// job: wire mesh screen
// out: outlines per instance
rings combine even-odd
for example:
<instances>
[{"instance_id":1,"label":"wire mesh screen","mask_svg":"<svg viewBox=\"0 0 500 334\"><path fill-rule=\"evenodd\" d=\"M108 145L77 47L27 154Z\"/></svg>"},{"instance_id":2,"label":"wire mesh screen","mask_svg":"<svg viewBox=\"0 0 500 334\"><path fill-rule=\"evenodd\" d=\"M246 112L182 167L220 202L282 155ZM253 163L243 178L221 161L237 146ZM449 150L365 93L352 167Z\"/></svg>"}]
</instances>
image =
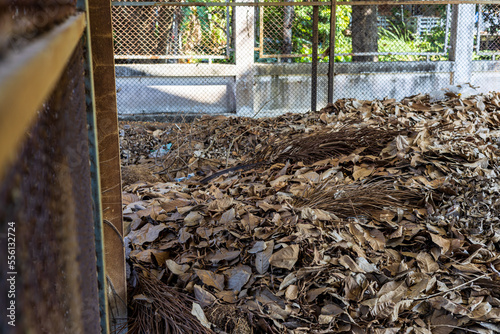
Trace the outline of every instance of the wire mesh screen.
<instances>
[{"instance_id":1,"label":"wire mesh screen","mask_svg":"<svg viewBox=\"0 0 500 334\"><path fill-rule=\"evenodd\" d=\"M205 38L198 38L198 48L174 56L163 50L161 65L156 61L145 62L133 57L127 57L116 51L117 64L118 111L122 118L151 118L159 120L184 115L194 116L202 114L232 114L255 117L272 116L290 112L308 112L316 98L318 109L328 104L328 86L333 87L333 99L347 98L370 99L391 98L399 99L421 93L433 93L452 85L475 82L485 90L492 90L483 83L497 84L498 80L488 81L487 76L495 77L490 65L473 60L493 60L497 43L497 5L454 4L418 1L411 4L358 5L354 1L349 4L338 2L335 8L335 36L330 35L332 9L329 2L322 5L297 5L282 3L278 5L235 6L230 8L223 6L187 6L180 4L170 11L197 13L197 25L185 25L183 34L195 36L202 30L206 36L210 36L209 30L222 31L220 27L226 27L227 36L226 53L226 59L215 59L203 47ZM212 16L213 23L203 30L202 9L206 12L226 13L226 16ZM331 39L335 41L334 69L329 73ZM169 40L179 35L176 25L167 25ZM316 46L318 54L316 75L312 76L313 62L312 53ZM313 18L314 6L318 8L317 22ZM116 14L113 19L117 27L121 19ZM317 31L317 45L314 41L313 31ZM115 12L127 6L115 6ZM149 8L153 13L160 6ZM313 92L314 81L317 85Z\"/></svg>"},{"instance_id":2,"label":"wire mesh screen","mask_svg":"<svg viewBox=\"0 0 500 334\"><path fill-rule=\"evenodd\" d=\"M90 185L89 151L87 130L82 45L79 45L74 52L54 91L41 107L16 160L0 182L0 246L2 250L0 296L2 315L2 333L100 333L98 290L97 284L95 242L92 213L93 208ZM20 2L14 1L8 8L9 18L13 19L16 33L6 42L11 52L31 42L33 38L49 30L56 24L75 12L76 1L49 1L47 9L37 1L26 1ZM12 257L7 261L7 241L11 250L14 243L15 253L9 252ZM23 92L19 92L19 98L26 98Z\"/></svg>"},{"instance_id":3,"label":"wire mesh screen","mask_svg":"<svg viewBox=\"0 0 500 334\"><path fill-rule=\"evenodd\" d=\"M500 52L500 5L496 4L489 4L485 5L478 5L478 9L476 14L475 57L478 59L494 59Z\"/></svg>"},{"instance_id":4,"label":"wire mesh screen","mask_svg":"<svg viewBox=\"0 0 500 334\"><path fill-rule=\"evenodd\" d=\"M113 21L115 54L117 59L182 59L186 61L193 59L228 59L230 54L230 28L232 7L210 7L136 6L118 6L113 7Z\"/></svg>"}]
</instances>

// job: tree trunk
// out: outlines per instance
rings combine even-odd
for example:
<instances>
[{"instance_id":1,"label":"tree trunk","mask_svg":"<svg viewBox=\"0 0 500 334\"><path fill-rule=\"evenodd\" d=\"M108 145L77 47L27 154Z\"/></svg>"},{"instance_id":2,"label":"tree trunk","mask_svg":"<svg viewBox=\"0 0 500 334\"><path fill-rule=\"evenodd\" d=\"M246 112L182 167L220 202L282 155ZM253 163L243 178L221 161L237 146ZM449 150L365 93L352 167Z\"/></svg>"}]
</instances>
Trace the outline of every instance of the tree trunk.
<instances>
[{"instance_id":1,"label":"tree trunk","mask_svg":"<svg viewBox=\"0 0 500 334\"><path fill-rule=\"evenodd\" d=\"M293 6L283 6L284 16L283 35L283 39L282 54L292 54L292 29L294 13L294 9ZM291 62L291 58L282 58L281 61L284 62ZM292 1L288 0L286 1Z\"/></svg>"},{"instance_id":2,"label":"tree trunk","mask_svg":"<svg viewBox=\"0 0 500 334\"><path fill-rule=\"evenodd\" d=\"M164 55L168 54L167 50L167 46L172 44L174 36L173 35L173 28L175 28L173 24L174 20L175 12L179 10L179 7L158 6L157 11L157 27L158 31L156 31L151 34L152 38L155 38L155 49L154 51L155 55ZM160 63L166 63L166 60L160 60ZM156 35L156 38L152 37Z\"/></svg>"},{"instance_id":3,"label":"tree trunk","mask_svg":"<svg viewBox=\"0 0 500 334\"><path fill-rule=\"evenodd\" d=\"M356 6L352 6L352 45L353 53L360 52L377 52L378 50L377 6ZM353 62L364 62L377 61L378 57L376 56L353 56Z\"/></svg>"}]
</instances>

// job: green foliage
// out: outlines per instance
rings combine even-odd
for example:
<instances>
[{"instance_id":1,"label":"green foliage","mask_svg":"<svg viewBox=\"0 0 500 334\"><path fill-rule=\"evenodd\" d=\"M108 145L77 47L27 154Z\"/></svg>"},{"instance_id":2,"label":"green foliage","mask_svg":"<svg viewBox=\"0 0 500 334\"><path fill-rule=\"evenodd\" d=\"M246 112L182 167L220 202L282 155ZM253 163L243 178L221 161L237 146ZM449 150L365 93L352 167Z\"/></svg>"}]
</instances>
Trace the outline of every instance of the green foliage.
<instances>
[{"instance_id":1,"label":"green foliage","mask_svg":"<svg viewBox=\"0 0 500 334\"><path fill-rule=\"evenodd\" d=\"M419 40L414 38L412 33L407 28L405 24L401 22L401 23L397 25L389 21L389 29L379 28L379 35L378 46L379 52L402 52L407 53L420 51L422 46ZM386 56L379 56L379 61L411 61L418 60L418 56L410 55L388 55Z\"/></svg>"},{"instance_id":2,"label":"green foliage","mask_svg":"<svg viewBox=\"0 0 500 334\"><path fill-rule=\"evenodd\" d=\"M393 8L392 15L388 19L389 25L388 29L379 28L378 50L382 52L405 53L433 52L443 52L445 32L442 27L436 27L426 34L418 36L405 24L411 16L409 11L398 6ZM218 7L182 7L183 18L181 24L181 29L186 33L194 28L202 38L194 39L196 33L184 34L182 38L191 38L190 42L193 46L193 50L208 49L212 45L224 45L226 40L225 23L224 15L213 15L212 11ZM312 27L313 6L294 6L293 10L292 33L292 54L312 54ZM264 18L266 54L281 54L283 50L283 27L275 24L283 19L283 8L266 7ZM351 21L352 7L339 5L336 10L335 53L348 54L352 53ZM319 40L318 51L320 55L325 53L329 45L330 33L330 6L319 6L319 23L318 28ZM377 57L379 61L410 61L425 60L427 56L409 55L386 55ZM259 53L255 51L255 61L269 63L279 61L275 58L260 58ZM446 14L446 6L437 6L432 15L440 14L444 18ZM289 61L296 62L312 62L311 57L294 57ZM336 62L352 62L352 56L336 56ZM431 60L444 60L448 57L438 56L432 56ZM224 63L235 61L231 59L214 61ZM328 62L327 54L318 61ZM258 45L258 34L256 34L257 41ZM225 51L221 49L221 54Z\"/></svg>"}]
</instances>

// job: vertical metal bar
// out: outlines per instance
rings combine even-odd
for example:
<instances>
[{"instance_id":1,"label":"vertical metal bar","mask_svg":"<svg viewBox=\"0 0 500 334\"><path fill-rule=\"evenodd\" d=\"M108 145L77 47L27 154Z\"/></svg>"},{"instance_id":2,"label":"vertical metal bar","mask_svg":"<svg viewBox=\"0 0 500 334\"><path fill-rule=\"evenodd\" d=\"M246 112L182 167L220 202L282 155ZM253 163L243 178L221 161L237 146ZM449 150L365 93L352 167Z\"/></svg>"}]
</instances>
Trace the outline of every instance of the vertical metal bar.
<instances>
[{"instance_id":1,"label":"vertical metal bar","mask_svg":"<svg viewBox=\"0 0 500 334\"><path fill-rule=\"evenodd\" d=\"M443 52L446 54L447 53L449 40L448 35L450 30L451 14L451 5L447 3L446 16L445 35L444 48Z\"/></svg>"},{"instance_id":2,"label":"vertical metal bar","mask_svg":"<svg viewBox=\"0 0 500 334\"><path fill-rule=\"evenodd\" d=\"M319 10L318 6L313 6L313 30L312 53L312 58L311 81L311 111L316 111L317 105L317 74L318 52L318 30Z\"/></svg>"},{"instance_id":3,"label":"vertical metal bar","mask_svg":"<svg viewBox=\"0 0 500 334\"><path fill-rule=\"evenodd\" d=\"M264 7L262 6L260 6L259 19L259 31L260 29L259 36L259 57L262 58L263 56L264 36Z\"/></svg>"},{"instance_id":4,"label":"vertical metal bar","mask_svg":"<svg viewBox=\"0 0 500 334\"><path fill-rule=\"evenodd\" d=\"M123 231L122 202L118 124L116 94L115 71L113 55L113 44L111 3L101 0L87 0L89 4L88 11L88 24L92 47L92 62L94 77L94 102L96 113L97 138L99 147L99 167L101 188L102 218L109 224L103 226L104 234L106 281L111 289L107 291L111 330L115 331L126 324L127 316L126 294L125 255L123 243Z\"/></svg>"},{"instance_id":5,"label":"vertical metal bar","mask_svg":"<svg viewBox=\"0 0 500 334\"><path fill-rule=\"evenodd\" d=\"M479 4L478 7L478 17L477 28L476 47L476 53L479 54L480 52L480 48L481 36L480 36L482 17L482 5Z\"/></svg>"},{"instance_id":6,"label":"vertical metal bar","mask_svg":"<svg viewBox=\"0 0 500 334\"><path fill-rule=\"evenodd\" d=\"M85 58L84 62L87 116L89 144L91 181L92 194L96 257L99 300L99 305L101 329L101 333L106 334L110 333L109 326L109 316L105 267L104 236L103 228L100 177L98 152L97 131L94 89L93 83L92 54L90 34L90 27L87 25L83 40L85 48ZM77 0L77 6L78 10L85 12L88 24L88 0Z\"/></svg>"},{"instance_id":7,"label":"vertical metal bar","mask_svg":"<svg viewBox=\"0 0 500 334\"><path fill-rule=\"evenodd\" d=\"M336 0L332 0L331 3L330 31L330 40L329 59L328 82L328 98L327 102L330 104L333 103L334 93L335 66L335 50L336 28Z\"/></svg>"},{"instance_id":8,"label":"vertical metal bar","mask_svg":"<svg viewBox=\"0 0 500 334\"><path fill-rule=\"evenodd\" d=\"M228 5L226 8L226 56L228 60L230 56L230 14L230 9ZM230 2L228 1L230 0L226 0L226 3Z\"/></svg>"}]
</instances>

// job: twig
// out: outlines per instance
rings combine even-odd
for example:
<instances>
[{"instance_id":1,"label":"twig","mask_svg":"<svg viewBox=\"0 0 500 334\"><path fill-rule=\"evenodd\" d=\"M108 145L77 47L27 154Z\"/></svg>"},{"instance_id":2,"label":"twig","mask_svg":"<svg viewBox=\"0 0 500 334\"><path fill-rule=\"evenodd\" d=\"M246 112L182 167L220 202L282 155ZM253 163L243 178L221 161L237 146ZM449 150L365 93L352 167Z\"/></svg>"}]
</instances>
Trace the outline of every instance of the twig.
<instances>
[{"instance_id":1,"label":"twig","mask_svg":"<svg viewBox=\"0 0 500 334\"><path fill-rule=\"evenodd\" d=\"M434 328L439 327L447 327L456 329L460 329L468 332L481 334L482 332L477 331L469 329L462 327L450 325L444 324L440 324L438 325L430 325Z\"/></svg>"},{"instance_id":2,"label":"twig","mask_svg":"<svg viewBox=\"0 0 500 334\"><path fill-rule=\"evenodd\" d=\"M229 147L226 153L226 161L225 168L227 168L228 164L229 155L231 151L232 147L236 141L240 138L246 133L250 131L251 129L255 129L253 128L249 128L243 132L238 136L235 138L234 138ZM260 128L264 121L261 121L256 127L256 128Z\"/></svg>"},{"instance_id":3,"label":"twig","mask_svg":"<svg viewBox=\"0 0 500 334\"><path fill-rule=\"evenodd\" d=\"M121 234L115 226L109 221L105 219L102 221L107 225L112 228L112 229L116 234L121 242L123 247L125 247L125 245L122 234Z\"/></svg>"},{"instance_id":4,"label":"twig","mask_svg":"<svg viewBox=\"0 0 500 334\"><path fill-rule=\"evenodd\" d=\"M112 291L113 291L115 297L116 295L121 302L122 302L125 307L127 307L127 304L121 297L117 292L113 285L112 281L108 275L106 275L107 282Z\"/></svg>"},{"instance_id":5,"label":"twig","mask_svg":"<svg viewBox=\"0 0 500 334\"><path fill-rule=\"evenodd\" d=\"M469 281L454 287L445 291L443 291L427 296L413 299L416 300L424 300L432 298L438 296L442 294L445 294L451 291L453 291L462 288L462 287L474 282L480 279L485 278L491 275L491 273L487 274L485 274L481 276L475 278Z\"/></svg>"}]
</instances>

